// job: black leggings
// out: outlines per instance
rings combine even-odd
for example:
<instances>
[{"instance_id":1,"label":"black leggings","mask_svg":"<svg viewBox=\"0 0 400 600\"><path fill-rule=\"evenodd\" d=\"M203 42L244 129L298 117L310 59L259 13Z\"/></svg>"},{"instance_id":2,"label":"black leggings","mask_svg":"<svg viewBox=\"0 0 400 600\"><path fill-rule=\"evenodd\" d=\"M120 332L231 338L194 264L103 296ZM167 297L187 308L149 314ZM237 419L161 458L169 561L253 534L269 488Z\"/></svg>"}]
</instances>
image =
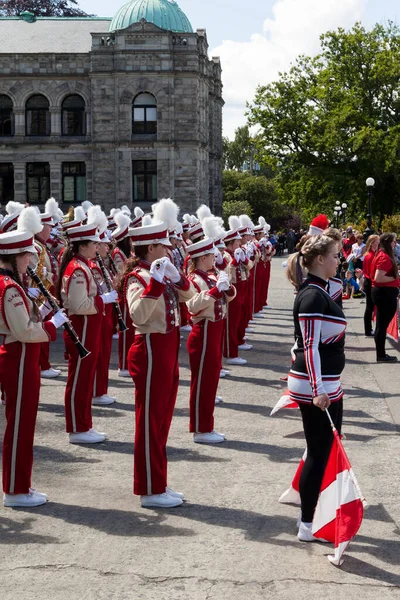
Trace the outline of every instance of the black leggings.
<instances>
[{"instance_id":1,"label":"black leggings","mask_svg":"<svg viewBox=\"0 0 400 600\"><path fill-rule=\"evenodd\" d=\"M299 486L300 490L302 521L308 523L312 522L319 495L326 464L328 460L333 440L333 432L327 415L319 408L312 404L299 403L307 446L307 457L301 473L300 482ZM334 424L340 434L342 425L343 407L343 399L332 403L328 409Z\"/></svg>"},{"instance_id":2,"label":"black leggings","mask_svg":"<svg viewBox=\"0 0 400 600\"><path fill-rule=\"evenodd\" d=\"M393 287L372 287L372 299L377 308L376 315L376 324L374 338L375 338L376 352L377 359L385 357L385 342L387 329L397 310L397 305L398 289Z\"/></svg>"},{"instance_id":3,"label":"black leggings","mask_svg":"<svg viewBox=\"0 0 400 600\"><path fill-rule=\"evenodd\" d=\"M365 277L364 280L364 292L366 296L366 305L364 315L364 329L365 335L370 335L372 330L372 320L374 305L371 294L372 284L371 280Z\"/></svg>"}]
</instances>

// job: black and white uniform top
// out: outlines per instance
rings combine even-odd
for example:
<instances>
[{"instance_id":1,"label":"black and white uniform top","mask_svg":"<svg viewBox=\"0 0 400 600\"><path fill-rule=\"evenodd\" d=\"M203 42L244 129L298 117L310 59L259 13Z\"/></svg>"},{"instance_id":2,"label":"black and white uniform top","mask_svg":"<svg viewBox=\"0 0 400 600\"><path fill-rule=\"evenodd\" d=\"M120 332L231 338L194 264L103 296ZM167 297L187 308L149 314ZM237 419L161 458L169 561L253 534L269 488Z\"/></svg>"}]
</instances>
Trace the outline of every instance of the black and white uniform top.
<instances>
[{"instance_id":1,"label":"black and white uniform top","mask_svg":"<svg viewBox=\"0 0 400 600\"><path fill-rule=\"evenodd\" d=\"M298 402L311 403L314 397L326 393L332 402L340 400L343 396L340 377L345 365L344 343L347 323L343 311L331 297L328 291L328 282L310 273L300 288L295 300L293 312L295 329L296 347L294 351L295 358L288 376L288 389L291 400Z\"/></svg>"}]
</instances>

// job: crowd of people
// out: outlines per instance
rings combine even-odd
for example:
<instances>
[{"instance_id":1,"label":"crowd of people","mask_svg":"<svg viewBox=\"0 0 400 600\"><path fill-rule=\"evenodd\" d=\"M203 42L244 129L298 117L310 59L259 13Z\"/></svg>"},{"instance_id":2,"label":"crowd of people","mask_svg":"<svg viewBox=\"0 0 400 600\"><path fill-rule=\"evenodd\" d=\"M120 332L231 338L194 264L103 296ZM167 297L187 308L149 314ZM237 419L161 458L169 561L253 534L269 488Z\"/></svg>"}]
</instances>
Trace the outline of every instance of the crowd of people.
<instances>
[{"instance_id":1,"label":"crowd of people","mask_svg":"<svg viewBox=\"0 0 400 600\"><path fill-rule=\"evenodd\" d=\"M117 400L108 394L108 379L113 337L118 336L118 376L132 378L135 390L134 490L143 507L174 507L182 504L184 495L172 489L168 482L166 449L179 383L178 356L182 329L189 333L187 344L191 372L189 429L195 443L219 444L224 442L225 436L214 429L214 413L219 379L230 374L223 365L244 365L248 362L239 353L253 349L245 340L255 318L263 318L266 310L273 248L268 238L269 226L261 216L256 226L247 215L229 217L229 231L224 230L222 219L215 217L204 204L197 211L197 216L186 214L178 221L179 207L169 198L153 204L151 215L147 215L137 206L132 213L126 205L105 214L100 207L86 202L64 215L53 197L46 204L44 213L11 201L0 224L0 332L3 341L0 350L0 381L6 421L3 449L3 504L9 507L35 507L47 502L47 495L32 489L33 444L41 378L57 378L61 372L51 366L50 343L56 339L56 329L64 327L65 358L68 362L68 373L64 397L65 425L70 444L93 444L105 442L108 435L93 428L92 405L112 405Z\"/></svg>"}]
</instances>

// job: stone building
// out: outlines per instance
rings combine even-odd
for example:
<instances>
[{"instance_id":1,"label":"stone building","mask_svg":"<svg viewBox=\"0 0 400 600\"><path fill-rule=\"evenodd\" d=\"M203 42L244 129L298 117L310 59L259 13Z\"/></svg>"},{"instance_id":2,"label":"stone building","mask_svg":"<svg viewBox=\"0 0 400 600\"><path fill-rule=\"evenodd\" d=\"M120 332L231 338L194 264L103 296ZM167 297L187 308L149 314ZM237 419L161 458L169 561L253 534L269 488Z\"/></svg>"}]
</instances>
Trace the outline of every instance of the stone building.
<instances>
[{"instance_id":1,"label":"stone building","mask_svg":"<svg viewBox=\"0 0 400 600\"><path fill-rule=\"evenodd\" d=\"M0 18L0 200L3 205L10 199L41 205L51 194L66 205L88 199L108 209L119 204L139 205L146 209L158 198L171 197L186 211L192 211L202 202L208 203L216 214L220 214L222 201L221 166L222 142L222 96L220 58L209 59L206 31L200 28L194 33L188 19L173 0L129 0L113 18L36 18L29 12L17 17Z\"/></svg>"}]
</instances>

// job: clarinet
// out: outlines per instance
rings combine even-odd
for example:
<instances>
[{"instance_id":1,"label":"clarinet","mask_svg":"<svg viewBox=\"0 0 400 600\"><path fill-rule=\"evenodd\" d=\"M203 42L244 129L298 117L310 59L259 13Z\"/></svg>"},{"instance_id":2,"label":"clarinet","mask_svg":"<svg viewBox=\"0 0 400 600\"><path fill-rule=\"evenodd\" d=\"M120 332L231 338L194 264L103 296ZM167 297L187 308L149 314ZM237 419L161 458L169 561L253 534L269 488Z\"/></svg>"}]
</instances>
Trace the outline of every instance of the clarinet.
<instances>
[{"instance_id":1,"label":"clarinet","mask_svg":"<svg viewBox=\"0 0 400 600\"><path fill-rule=\"evenodd\" d=\"M54 314L60 310L60 307L54 298L45 287L40 278L31 267L28 267L27 271L29 275L48 302ZM63 324L64 329L65 329L76 346L78 351L79 355L82 359L88 356L91 353L84 347L70 321Z\"/></svg>"},{"instance_id":2,"label":"clarinet","mask_svg":"<svg viewBox=\"0 0 400 600\"><path fill-rule=\"evenodd\" d=\"M112 291L113 287L103 261L99 253L96 253L96 258L102 272L103 276L108 292ZM122 314L118 301L116 301L112 304L114 304L115 311L118 319L118 323L120 332L124 332L128 330L128 328L124 322Z\"/></svg>"},{"instance_id":3,"label":"clarinet","mask_svg":"<svg viewBox=\"0 0 400 600\"><path fill-rule=\"evenodd\" d=\"M116 266L115 262L110 252L107 252L107 257L109 258L110 264L110 268L113 273L114 276L118 275L118 270Z\"/></svg>"}]
</instances>

